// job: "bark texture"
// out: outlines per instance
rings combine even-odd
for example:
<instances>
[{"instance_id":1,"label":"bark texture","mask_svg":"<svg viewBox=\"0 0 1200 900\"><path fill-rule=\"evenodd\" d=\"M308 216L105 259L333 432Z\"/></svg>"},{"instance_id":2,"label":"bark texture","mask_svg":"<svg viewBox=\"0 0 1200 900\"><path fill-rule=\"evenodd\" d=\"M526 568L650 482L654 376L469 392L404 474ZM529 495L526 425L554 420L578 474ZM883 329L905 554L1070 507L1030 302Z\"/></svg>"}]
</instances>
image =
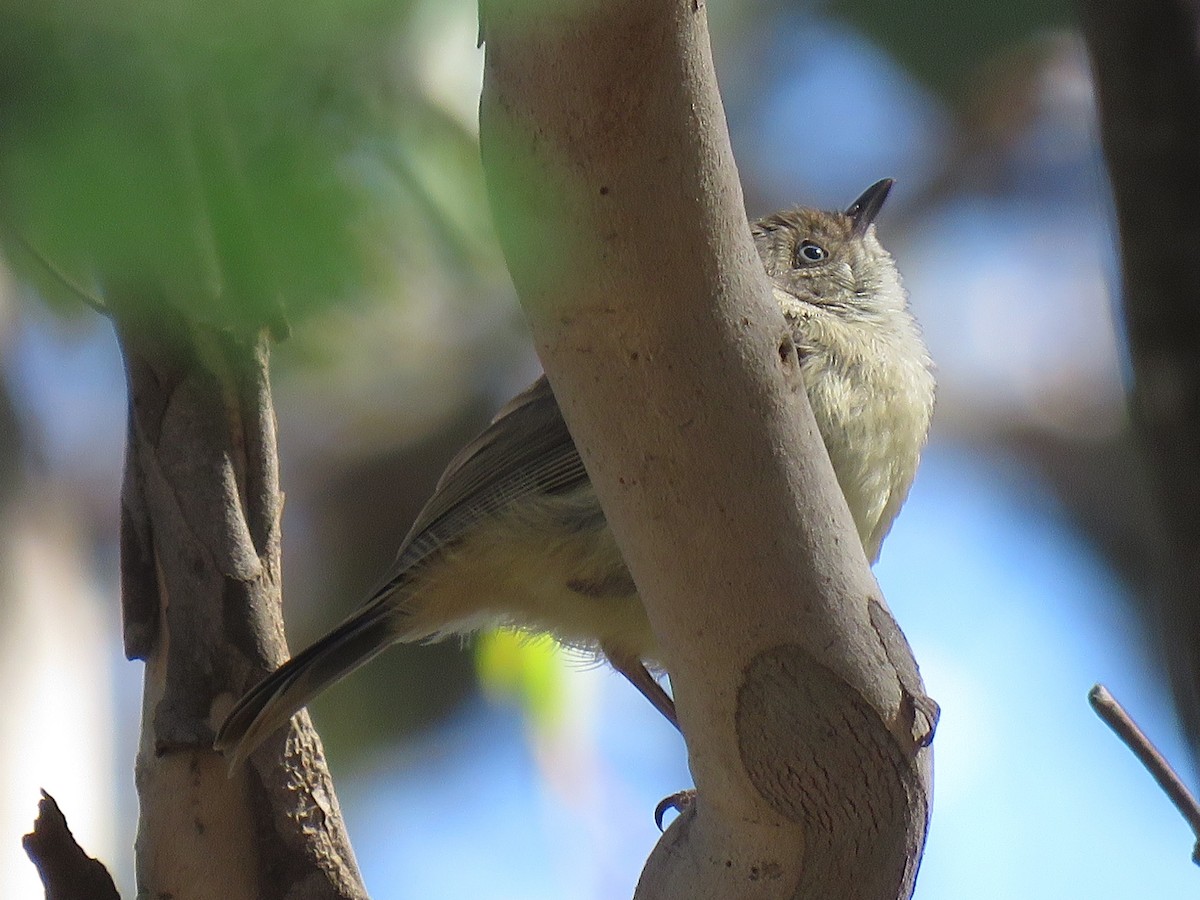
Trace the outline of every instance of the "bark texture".
<instances>
[{"instance_id":1,"label":"bark texture","mask_svg":"<svg viewBox=\"0 0 1200 900\"><path fill-rule=\"evenodd\" d=\"M1200 588L1200 374L1200 6L1195 0L1153 0L1135 5L1112 0L1085 0L1080 7L1097 90L1103 145L1117 208L1124 277L1123 308L1133 373L1131 400L1133 421L1156 493L1164 524L1163 558L1155 561L1161 577L1156 604L1177 701L1196 764L1200 759Z\"/></svg>"},{"instance_id":2,"label":"bark texture","mask_svg":"<svg viewBox=\"0 0 1200 900\"><path fill-rule=\"evenodd\" d=\"M128 443L122 501L122 592L127 655L146 661L142 733L136 775L141 815L136 849L139 895L190 900L197 898L365 898L317 737L304 715L261 748L248 765L228 778L225 761L211 749L214 731L236 696L287 657L280 607L280 517L283 500L278 487L274 417L268 381L268 338L248 338L181 320L162 303L147 326L148 316L115 319L127 370L130 403Z\"/></svg>"},{"instance_id":3,"label":"bark texture","mask_svg":"<svg viewBox=\"0 0 1200 900\"><path fill-rule=\"evenodd\" d=\"M487 47L480 136L491 202L506 257L551 382L644 601L670 673L698 796L666 832L641 875L638 898L894 898L911 896L929 815L934 704L926 698L910 650L886 608L868 566L809 408L788 331L751 241L712 66L703 4L692 0L577 0L564 4L487 0L481 28Z\"/></svg>"}]
</instances>

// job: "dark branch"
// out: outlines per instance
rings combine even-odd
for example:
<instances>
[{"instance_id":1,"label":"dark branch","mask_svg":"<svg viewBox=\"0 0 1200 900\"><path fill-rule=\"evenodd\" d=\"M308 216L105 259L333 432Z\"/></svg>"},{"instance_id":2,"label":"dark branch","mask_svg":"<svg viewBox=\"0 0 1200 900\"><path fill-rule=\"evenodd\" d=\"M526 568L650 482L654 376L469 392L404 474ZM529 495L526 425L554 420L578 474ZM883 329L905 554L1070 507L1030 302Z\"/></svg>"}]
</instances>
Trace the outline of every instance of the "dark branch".
<instances>
[{"instance_id":1,"label":"dark branch","mask_svg":"<svg viewBox=\"0 0 1200 900\"><path fill-rule=\"evenodd\" d=\"M119 900L119 895L111 877L102 863L86 854L75 841L64 816L53 797L43 790L37 818L32 832L24 836L22 843L27 854L37 868L45 889L46 900Z\"/></svg>"}]
</instances>

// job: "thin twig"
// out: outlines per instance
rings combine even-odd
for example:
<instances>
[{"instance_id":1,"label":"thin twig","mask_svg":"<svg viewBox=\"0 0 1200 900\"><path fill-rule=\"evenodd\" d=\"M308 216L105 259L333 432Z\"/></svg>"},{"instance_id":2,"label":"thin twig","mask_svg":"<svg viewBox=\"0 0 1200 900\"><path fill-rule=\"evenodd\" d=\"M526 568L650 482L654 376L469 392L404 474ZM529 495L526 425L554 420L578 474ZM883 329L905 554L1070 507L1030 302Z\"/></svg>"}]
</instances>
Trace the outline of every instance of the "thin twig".
<instances>
[{"instance_id":1,"label":"thin twig","mask_svg":"<svg viewBox=\"0 0 1200 900\"><path fill-rule=\"evenodd\" d=\"M1099 716L1118 736L1142 763L1190 826L1197 840L1192 857L1193 861L1200 866L1200 805L1172 767L1141 729L1103 685L1097 684L1088 693L1089 704Z\"/></svg>"}]
</instances>

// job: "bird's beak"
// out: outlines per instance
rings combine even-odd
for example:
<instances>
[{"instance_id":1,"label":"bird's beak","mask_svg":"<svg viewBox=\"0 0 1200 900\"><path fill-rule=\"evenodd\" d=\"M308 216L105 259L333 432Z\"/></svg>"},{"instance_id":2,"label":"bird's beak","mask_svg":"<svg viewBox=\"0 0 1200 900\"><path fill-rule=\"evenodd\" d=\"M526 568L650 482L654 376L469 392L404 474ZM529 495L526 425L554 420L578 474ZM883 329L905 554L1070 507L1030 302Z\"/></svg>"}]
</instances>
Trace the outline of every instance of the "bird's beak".
<instances>
[{"instance_id":1,"label":"bird's beak","mask_svg":"<svg viewBox=\"0 0 1200 900\"><path fill-rule=\"evenodd\" d=\"M881 209L894 183L893 179L885 178L872 185L856 200L847 208L844 214L852 220L853 232L856 236L863 236L874 221Z\"/></svg>"}]
</instances>

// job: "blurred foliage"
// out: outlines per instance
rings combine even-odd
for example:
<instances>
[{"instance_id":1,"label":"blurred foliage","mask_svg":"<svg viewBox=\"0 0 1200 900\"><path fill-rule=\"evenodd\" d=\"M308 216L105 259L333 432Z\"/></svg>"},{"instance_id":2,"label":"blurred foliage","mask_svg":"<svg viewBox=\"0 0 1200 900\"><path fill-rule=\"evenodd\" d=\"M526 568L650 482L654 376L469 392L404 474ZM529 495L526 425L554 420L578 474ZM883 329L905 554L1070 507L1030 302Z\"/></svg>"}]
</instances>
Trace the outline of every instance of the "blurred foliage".
<instances>
[{"instance_id":1,"label":"blurred foliage","mask_svg":"<svg viewBox=\"0 0 1200 900\"><path fill-rule=\"evenodd\" d=\"M506 629L497 629L481 633L475 644L476 663L483 689L492 697L515 699L535 727L549 725L561 718L564 700L562 674L564 650L549 636L532 636Z\"/></svg>"},{"instance_id":2,"label":"blurred foliage","mask_svg":"<svg viewBox=\"0 0 1200 900\"><path fill-rule=\"evenodd\" d=\"M1066 27L1074 23L1074 5L1068 0L1011 0L1005 3L978 2L960 3L953 0L904 0L884 4L871 0L834 0L825 8L867 35L928 86L953 102L960 102L976 78L981 61L1041 31Z\"/></svg>"},{"instance_id":3,"label":"blurred foliage","mask_svg":"<svg viewBox=\"0 0 1200 900\"><path fill-rule=\"evenodd\" d=\"M268 0L258 3L137 3L127 0L40 3L0 0L0 235L10 262L48 294L65 295L58 273L127 313L164 299L202 322L250 329L393 285L398 230L432 234L455 254L472 255L473 222L485 208L474 137L425 98L398 61L397 44L414 9L414 0Z\"/></svg>"}]
</instances>

